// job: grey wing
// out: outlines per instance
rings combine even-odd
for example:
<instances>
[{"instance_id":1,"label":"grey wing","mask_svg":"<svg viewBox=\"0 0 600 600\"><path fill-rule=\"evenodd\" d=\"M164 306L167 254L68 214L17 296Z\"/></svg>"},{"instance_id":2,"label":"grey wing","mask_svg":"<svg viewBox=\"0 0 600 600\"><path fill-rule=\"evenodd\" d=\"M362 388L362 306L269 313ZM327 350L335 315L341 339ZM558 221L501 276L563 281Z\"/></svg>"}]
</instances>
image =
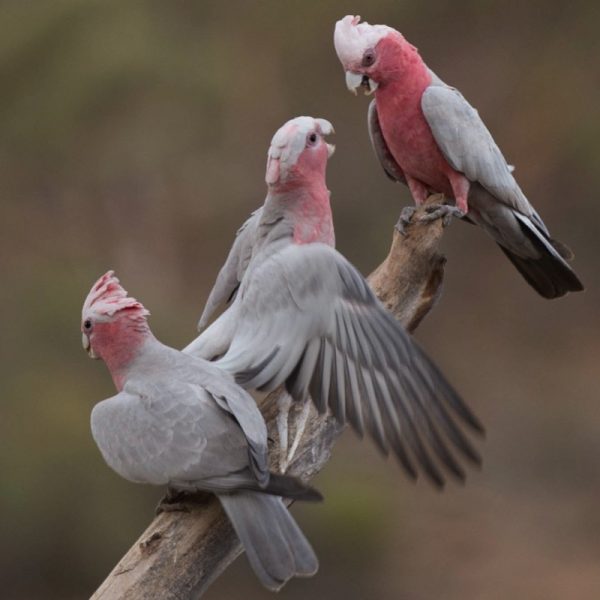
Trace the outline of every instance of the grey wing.
<instances>
[{"instance_id":1,"label":"grey wing","mask_svg":"<svg viewBox=\"0 0 600 600\"><path fill-rule=\"evenodd\" d=\"M386 142L380 124L375 99L373 99L369 105L368 112L368 127L370 139L375 153L388 177L394 181L403 182L406 186L406 179L402 170L392 155Z\"/></svg>"},{"instance_id":2,"label":"grey wing","mask_svg":"<svg viewBox=\"0 0 600 600\"><path fill-rule=\"evenodd\" d=\"M461 479L465 473L447 447L448 441L468 459L478 463L479 457L456 423L457 418L475 430L482 431L480 424L433 363L380 303L356 269L334 250L320 243L304 246L290 246L260 266L247 291L248 309L228 353L219 361L245 387L271 390L284 382L293 399L302 400L309 394L320 412L330 409L341 423L349 422L360 435L366 430L385 454L393 451L411 477L418 475L413 459L437 485L443 485L443 477L427 447L431 448L445 469Z\"/></svg>"},{"instance_id":3,"label":"grey wing","mask_svg":"<svg viewBox=\"0 0 600 600\"><path fill-rule=\"evenodd\" d=\"M213 382L205 384L206 388L221 408L232 415L242 430L247 441L251 468L259 484L264 487L269 481L268 462L267 431L264 419L254 399L243 389L232 381L225 381L222 375Z\"/></svg>"},{"instance_id":4,"label":"grey wing","mask_svg":"<svg viewBox=\"0 0 600 600\"><path fill-rule=\"evenodd\" d=\"M512 174L511 169L477 111L466 100L459 91L442 83L439 79L435 78L434 83L427 88L422 96L421 107L435 139L440 149L452 167L463 174L472 182L477 182L500 201L537 221L538 217L522 192Z\"/></svg>"},{"instance_id":5,"label":"grey wing","mask_svg":"<svg viewBox=\"0 0 600 600\"><path fill-rule=\"evenodd\" d=\"M198 323L198 330L204 329L212 316L219 307L231 301L240 283L252 256L256 238L256 234L262 211L262 207L253 212L237 232L233 245L210 293L202 314Z\"/></svg>"},{"instance_id":6,"label":"grey wing","mask_svg":"<svg viewBox=\"0 0 600 600\"><path fill-rule=\"evenodd\" d=\"M169 385L156 384L127 389L95 406L92 412L92 434L109 466L122 476L131 481L161 485L176 481L188 481L199 482L213 478L224 478L248 469L248 446L240 429L199 386L189 384Z\"/></svg>"}]
</instances>

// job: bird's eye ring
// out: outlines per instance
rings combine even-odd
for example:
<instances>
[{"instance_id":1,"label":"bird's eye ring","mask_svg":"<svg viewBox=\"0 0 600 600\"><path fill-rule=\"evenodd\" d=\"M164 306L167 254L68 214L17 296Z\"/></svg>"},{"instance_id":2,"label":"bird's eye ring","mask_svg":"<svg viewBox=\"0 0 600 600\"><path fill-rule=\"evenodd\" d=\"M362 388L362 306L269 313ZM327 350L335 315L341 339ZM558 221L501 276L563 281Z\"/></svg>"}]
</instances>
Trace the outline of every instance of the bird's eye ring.
<instances>
[{"instance_id":1,"label":"bird's eye ring","mask_svg":"<svg viewBox=\"0 0 600 600\"><path fill-rule=\"evenodd\" d=\"M367 67L369 67L373 65L376 59L375 49L367 49L364 54L362 60L362 66Z\"/></svg>"},{"instance_id":2,"label":"bird's eye ring","mask_svg":"<svg viewBox=\"0 0 600 600\"><path fill-rule=\"evenodd\" d=\"M92 326L92 322L91 319L86 319L83 324L84 330L88 331L91 330Z\"/></svg>"},{"instance_id":3,"label":"bird's eye ring","mask_svg":"<svg viewBox=\"0 0 600 600\"><path fill-rule=\"evenodd\" d=\"M307 145L315 145L318 140L318 136L314 131L307 136Z\"/></svg>"}]
</instances>

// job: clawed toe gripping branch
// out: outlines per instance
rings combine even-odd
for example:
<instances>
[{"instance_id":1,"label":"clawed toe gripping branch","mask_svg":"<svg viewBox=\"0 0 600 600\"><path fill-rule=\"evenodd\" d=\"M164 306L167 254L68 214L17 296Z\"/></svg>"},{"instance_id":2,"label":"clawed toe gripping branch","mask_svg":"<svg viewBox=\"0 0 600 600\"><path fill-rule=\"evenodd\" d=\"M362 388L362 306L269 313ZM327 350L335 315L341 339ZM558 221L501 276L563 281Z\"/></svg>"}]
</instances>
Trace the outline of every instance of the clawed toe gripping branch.
<instances>
[{"instance_id":1,"label":"clawed toe gripping branch","mask_svg":"<svg viewBox=\"0 0 600 600\"><path fill-rule=\"evenodd\" d=\"M242 551L238 539L215 496L198 505L186 503L186 511L161 511L92 596L92 600L139 600L151 598L190 600L199 598L210 585ZM369 284L383 303L408 331L413 331L432 308L440 295L445 259L438 250L444 227L444 214L431 217L440 207L440 196L432 196L424 205L416 209L401 233L394 228L391 248L387 257L368 278ZM334 443L342 429L330 415L319 415L311 402L303 433L294 442L295 448L286 472L308 481L321 470L329 459ZM266 397L260 406L272 437L278 440L277 417L283 391L279 390ZM297 421L306 417L306 410L290 410L290 427L295 432L303 425ZM270 460L276 467L286 462L289 456L280 456L285 450L275 443Z\"/></svg>"}]
</instances>

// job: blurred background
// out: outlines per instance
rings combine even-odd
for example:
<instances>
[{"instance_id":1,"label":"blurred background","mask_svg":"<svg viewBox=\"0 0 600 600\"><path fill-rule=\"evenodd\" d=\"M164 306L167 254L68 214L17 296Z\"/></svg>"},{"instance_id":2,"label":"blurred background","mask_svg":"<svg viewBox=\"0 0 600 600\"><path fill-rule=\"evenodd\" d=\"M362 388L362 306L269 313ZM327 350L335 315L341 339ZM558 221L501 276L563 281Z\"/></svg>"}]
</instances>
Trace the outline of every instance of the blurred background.
<instances>
[{"instance_id":1,"label":"blurred background","mask_svg":"<svg viewBox=\"0 0 600 600\"><path fill-rule=\"evenodd\" d=\"M339 249L367 275L386 254L400 208L411 202L407 190L386 180L370 149L365 122L368 100L349 95L332 43L333 23L349 12L399 28L443 79L459 88L478 109L518 175L520 183L556 237L572 246L587 292L551 302L538 298L481 230L454 222L443 239L448 261L443 298L416 334L488 427L482 471L470 473L466 487L451 484L439 495L424 481L410 485L394 462L381 460L371 445L346 432L317 482L327 502L293 509L322 560L319 574L311 580L292 581L278 597L411 599L600 599L600 531L599 284L600 78L600 5L593 1L508 3L494 0L250 2L52 0L44 2L3 2L0 7L0 271L0 355L0 531L0 596L9 600L88 598L149 522L162 491L121 481L103 462L89 432L89 414L94 403L115 393L104 364L88 360L80 345L80 307L93 281L109 268L115 268L125 287L153 312L151 324L161 341L180 348L194 336L196 320L238 226L263 199L266 150L276 128L299 113L327 118L335 124L337 150L328 172ZM242 558L205 595L208 600L269 598Z\"/></svg>"}]
</instances>

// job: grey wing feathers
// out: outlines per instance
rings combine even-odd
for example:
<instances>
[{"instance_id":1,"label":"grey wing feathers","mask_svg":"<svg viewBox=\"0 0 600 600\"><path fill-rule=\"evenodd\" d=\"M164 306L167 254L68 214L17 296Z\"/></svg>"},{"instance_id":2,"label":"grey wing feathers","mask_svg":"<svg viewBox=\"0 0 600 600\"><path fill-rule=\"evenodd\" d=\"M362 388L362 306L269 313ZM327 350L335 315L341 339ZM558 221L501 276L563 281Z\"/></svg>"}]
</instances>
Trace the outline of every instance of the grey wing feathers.
<instances>
[{"instance_id":1,"label":"grey wing feathers","mask_svg":"<svg viewBox=\"0 0 600 600\"><path fill-rule=\"evenodd\" d=\"M257 229L262 211L262 207L253 212L237 232L233 245L210 293L202 314L198 323L198 330L204 329L215 312L219 307L231 301L240 283L244 273L250 261L254 247Z\"/></svg>"},{"instance_id":2,"label":"grey wing feathers","mask_svg":"<svg viewBox=\"0 0 600 600\"><path fill-rule=\"evenodd\" d=\"M213 387L207 385L207 389L219 406L233 416L244 434L248 443L248 453L252 472L261 486L266 486L269 480L268 463L267 432L265 421L254 400L248 393L233 383L224 390L222 385Z\"/></svg>"},{"instance_id":3,"label":"grey wing feathers","mask_svg":"<svg viewBox=\"0 0 600 600\"><path fill-rule=\"evenodd\" d=\"M422 95L421 107L435 139L445 157L454 169L464 174L470 181L479 183L500 201L530 217L539 219L517 184L507 163L489 131L484 124L477 111L466 100L459 91L443 84L438 80L437 84L430 85Z\"/></svg>"},{"instance_id":4,"label":"grey wing feathers","mask_svg":"<svg viewBox=\"0 0 600 600\"><path fill-rule=\"evenodd\" d=\"M375 99L373 99L369 105L368 112L368 127L370 139L375 153L388 177L394 181L401 182L406 184L406 179L402 170L392 155L384 138L382 130L379 121Z\"/></svg>"},{"instance_id":5,"label":"grey wing feathers","mask_svg":"<svg viewBox=\"0 0 600 600\"><path fill-rule=\"evenodd\" d=\"M342 422L349 422L359 434L368 432L383 453L393 450L410 476L417 476L414 460L437 485L443 485L443 476L429 452L428 445L446 470L460 478L464 477L463 470L447 448L447 440L469 460L479 463L479 457L455 422L457 417L473 430L482 431L480 424L435 366L381 304L356 269L334 250L319 244L304 247L292 246L281 252L278 260L264 263L270 278L271 288L259 283L256 290L248 289L249 294L264 292L251 303L255 315L247 320L246 331L241 320L237 338L223 359L222 366L236 374L236 380L245 386L270 390L285 381L288 391L298 401L310 394L319 411L329 409ZM255 312L262 304L265 314Z\"/></svg>"}]
</instances>

